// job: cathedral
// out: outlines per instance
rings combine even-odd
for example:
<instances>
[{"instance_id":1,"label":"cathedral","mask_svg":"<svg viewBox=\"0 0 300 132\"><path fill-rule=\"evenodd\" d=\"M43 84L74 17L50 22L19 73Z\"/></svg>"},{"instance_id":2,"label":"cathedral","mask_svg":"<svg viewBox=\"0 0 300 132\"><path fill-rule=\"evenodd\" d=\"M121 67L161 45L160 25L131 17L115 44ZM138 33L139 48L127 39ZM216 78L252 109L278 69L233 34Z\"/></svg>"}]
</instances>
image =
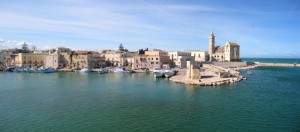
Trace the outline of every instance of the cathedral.
<instances>
[{"instance_id":1,"label":"cathedral","mask_svg":"<svg viewBox=\"0 0 300 132\"><path fill-rule=\"evenodd\" d=\"M212 61L217 61L221 62L228 61L226 62L235 61L239 61L240 59L240 47L237 43L233 42L228 42L223 46L215 46L215 36L213 32L214 31L212 31L209 38L209 60Z\"/></svg>"}]
</instances>

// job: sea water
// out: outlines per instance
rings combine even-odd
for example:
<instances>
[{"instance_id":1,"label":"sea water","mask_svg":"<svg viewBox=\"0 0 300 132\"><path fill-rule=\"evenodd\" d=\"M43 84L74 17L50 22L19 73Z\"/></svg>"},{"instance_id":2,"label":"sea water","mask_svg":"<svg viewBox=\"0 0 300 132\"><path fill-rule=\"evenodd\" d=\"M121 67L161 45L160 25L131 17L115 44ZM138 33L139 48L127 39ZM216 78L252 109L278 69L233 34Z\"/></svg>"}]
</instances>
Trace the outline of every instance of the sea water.
<instances>
[{"instance_id":1,"label":"sea water","mask_svg":"<svg viewBox=\"0 0 300 132\"><path fill-rule=\"evenodd\" d=\"M241 73L247 78L247 80L232 84L210 87L186 85L170 82L168 79L162 78L155 79L152 74L134 73L111 73L107 74L62 72L49 74L39 73L16 73L0 72L0 131L118 131L231 131L300 131L300 68L292 67L259 67L251 70L253 74L252 76L246 74L246 70Z\"/></svg>"}]
</instances>

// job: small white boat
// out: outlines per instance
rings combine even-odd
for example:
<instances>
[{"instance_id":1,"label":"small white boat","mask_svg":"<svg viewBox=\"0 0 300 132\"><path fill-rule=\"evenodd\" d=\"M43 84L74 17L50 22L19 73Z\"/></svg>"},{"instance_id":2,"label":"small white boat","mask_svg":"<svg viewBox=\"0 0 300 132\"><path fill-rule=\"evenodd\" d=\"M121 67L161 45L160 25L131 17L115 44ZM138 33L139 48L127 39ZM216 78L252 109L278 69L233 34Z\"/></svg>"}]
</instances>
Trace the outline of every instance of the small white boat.
<instances>
[{"instance_id":1,"label":"small white boat","mask_svg":"<svg viewBox=\"0 0 300 132\"><path fill-rule=\"evenodd\" d=\"M90 68L84 67L86 68L81 69L80 72L85 73L91 72L93 70Z\"/></svg>"},{"instance_id":2,"label":"small white boat","mask_svg":"<svg viewBox=\"0 0 300 132\"><path fill-rule=\"evenodd\" d=\"M100 74L104 74L108 72L107 69L103 68L100 68L99 73Z\"/></svg>"},{"instance_id":3,"label":"small white boat","mask_svg":"<svg viewBox=\"0 0 300 132\"><path fill-rule=\"evenodd\" d=\"M53 73L57 71L53 68L45 68L40 70L42 71L40 72L47 73Z\"/></svg>"},{"instance_id":4,"label":"small white boat","mask_svg":"<svg viewBox=\"0 0 300 132\"><path fill-rule=\"evenodd\" d=\"M27 72L32 73L38 73L40 71L36 68L34 67L30 67L32 68L27 69Z\"/></svg>"},{"instance_id":5,"label":"small white boat","mask_svg":"<svg viewBox=\"0 0 300 132\"><path fill-rule=\"evenodd\" d=\"M164 72L164 76L168 78L174 75L175 75L175 70L171 69L165 69Z\"/></svg>"},{"instance_id":6,"label":"small white boat","mask_svg":"<svg viewBox=\"0 0 300 132\"><path fill-rule=\"evenodd\" d=\"M159 77L163 77L164 75L164 70L159 67L157 67L153 69L153 71L154 77L159 78Z\"/></svg>"},{"instance_id":7,"label":"small white boat","mask_svg":"<svg viewBox=\"0 0 300 132\"><path fill-rule=\"evenodd\" d=\"M126 71L122 68L120 67L119 67L115 69L114 72L117 73L122 73Z\"/></svg>"},{"instance_id":8,"label":"small white boat","mask_svg":"<svg viewBox=\"0 0 300 132\"><path fill-rule=\"evenodd\" d=\"M248 75L252 75L252 73L249 69L247 72Z\"/></svg>"}]
</instances>

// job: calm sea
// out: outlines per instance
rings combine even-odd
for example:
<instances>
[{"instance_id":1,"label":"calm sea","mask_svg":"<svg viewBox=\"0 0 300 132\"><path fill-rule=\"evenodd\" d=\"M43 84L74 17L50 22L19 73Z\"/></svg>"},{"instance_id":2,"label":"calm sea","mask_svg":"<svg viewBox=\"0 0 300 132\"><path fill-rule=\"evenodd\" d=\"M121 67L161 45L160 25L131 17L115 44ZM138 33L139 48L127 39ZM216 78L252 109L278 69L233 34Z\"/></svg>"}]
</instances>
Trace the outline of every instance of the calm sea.
<instances>
[{"instance_id":1,"label":"calm sea","mask_svg":"<svg viewBox=\"0 0 300 132\"><path fill-rule=\"evenodd\" d=\"M288 63L293 64L295 63L300 64L300 58L242 58L242 61L258 62L265 63Z\"/></svg>"},{"instance_id":2,"label":"calm sea","mask_svg":"<svg viewBox=\"0 0 300 132\"><path fill-rule=\"evenodd\" d=\"M243 72L248 80L233 84L221 86L209 87L190 86L170 82L166 79L154 79L152 74L112 74L100 75L96 73L85 74L73 73L55 73L51 74L33 73L14 73L0 72L0 131L115 131L203 131L300 131L300 68L292 67L260 67L252 70L253 75L249 76Z\"/></svg>"}]
</instances>

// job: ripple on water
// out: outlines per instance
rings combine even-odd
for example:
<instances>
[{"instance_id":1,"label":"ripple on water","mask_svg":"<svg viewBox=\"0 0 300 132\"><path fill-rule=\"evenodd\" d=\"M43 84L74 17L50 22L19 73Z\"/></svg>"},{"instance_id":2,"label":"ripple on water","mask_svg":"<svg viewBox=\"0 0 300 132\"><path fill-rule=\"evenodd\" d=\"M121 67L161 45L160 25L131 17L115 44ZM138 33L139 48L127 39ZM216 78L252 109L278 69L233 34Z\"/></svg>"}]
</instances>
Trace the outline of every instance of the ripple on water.
<instances>
[{"instance_id":1,"label":"ripple on water","mask_svg":"<svg viewBox=\"0 0 300 132\"><path fill-rule=\"evenodd\" d=\"M299 130L300 116L300 104L299 99L300 95L299 82L299 69L281 68L272 68L264 67L251 70L254 76L247 76L249 80L229 85L210 87L189 86L170 82L166 79L154 79L151 74L109 74L101 75L94 73L87 74L69 73L41 74L32 74L0 73L1 82L0 93L0 130L9 131L58 131L56 130L66 131L179 131L294 131Z\"/></svg>"}]
</instances>

